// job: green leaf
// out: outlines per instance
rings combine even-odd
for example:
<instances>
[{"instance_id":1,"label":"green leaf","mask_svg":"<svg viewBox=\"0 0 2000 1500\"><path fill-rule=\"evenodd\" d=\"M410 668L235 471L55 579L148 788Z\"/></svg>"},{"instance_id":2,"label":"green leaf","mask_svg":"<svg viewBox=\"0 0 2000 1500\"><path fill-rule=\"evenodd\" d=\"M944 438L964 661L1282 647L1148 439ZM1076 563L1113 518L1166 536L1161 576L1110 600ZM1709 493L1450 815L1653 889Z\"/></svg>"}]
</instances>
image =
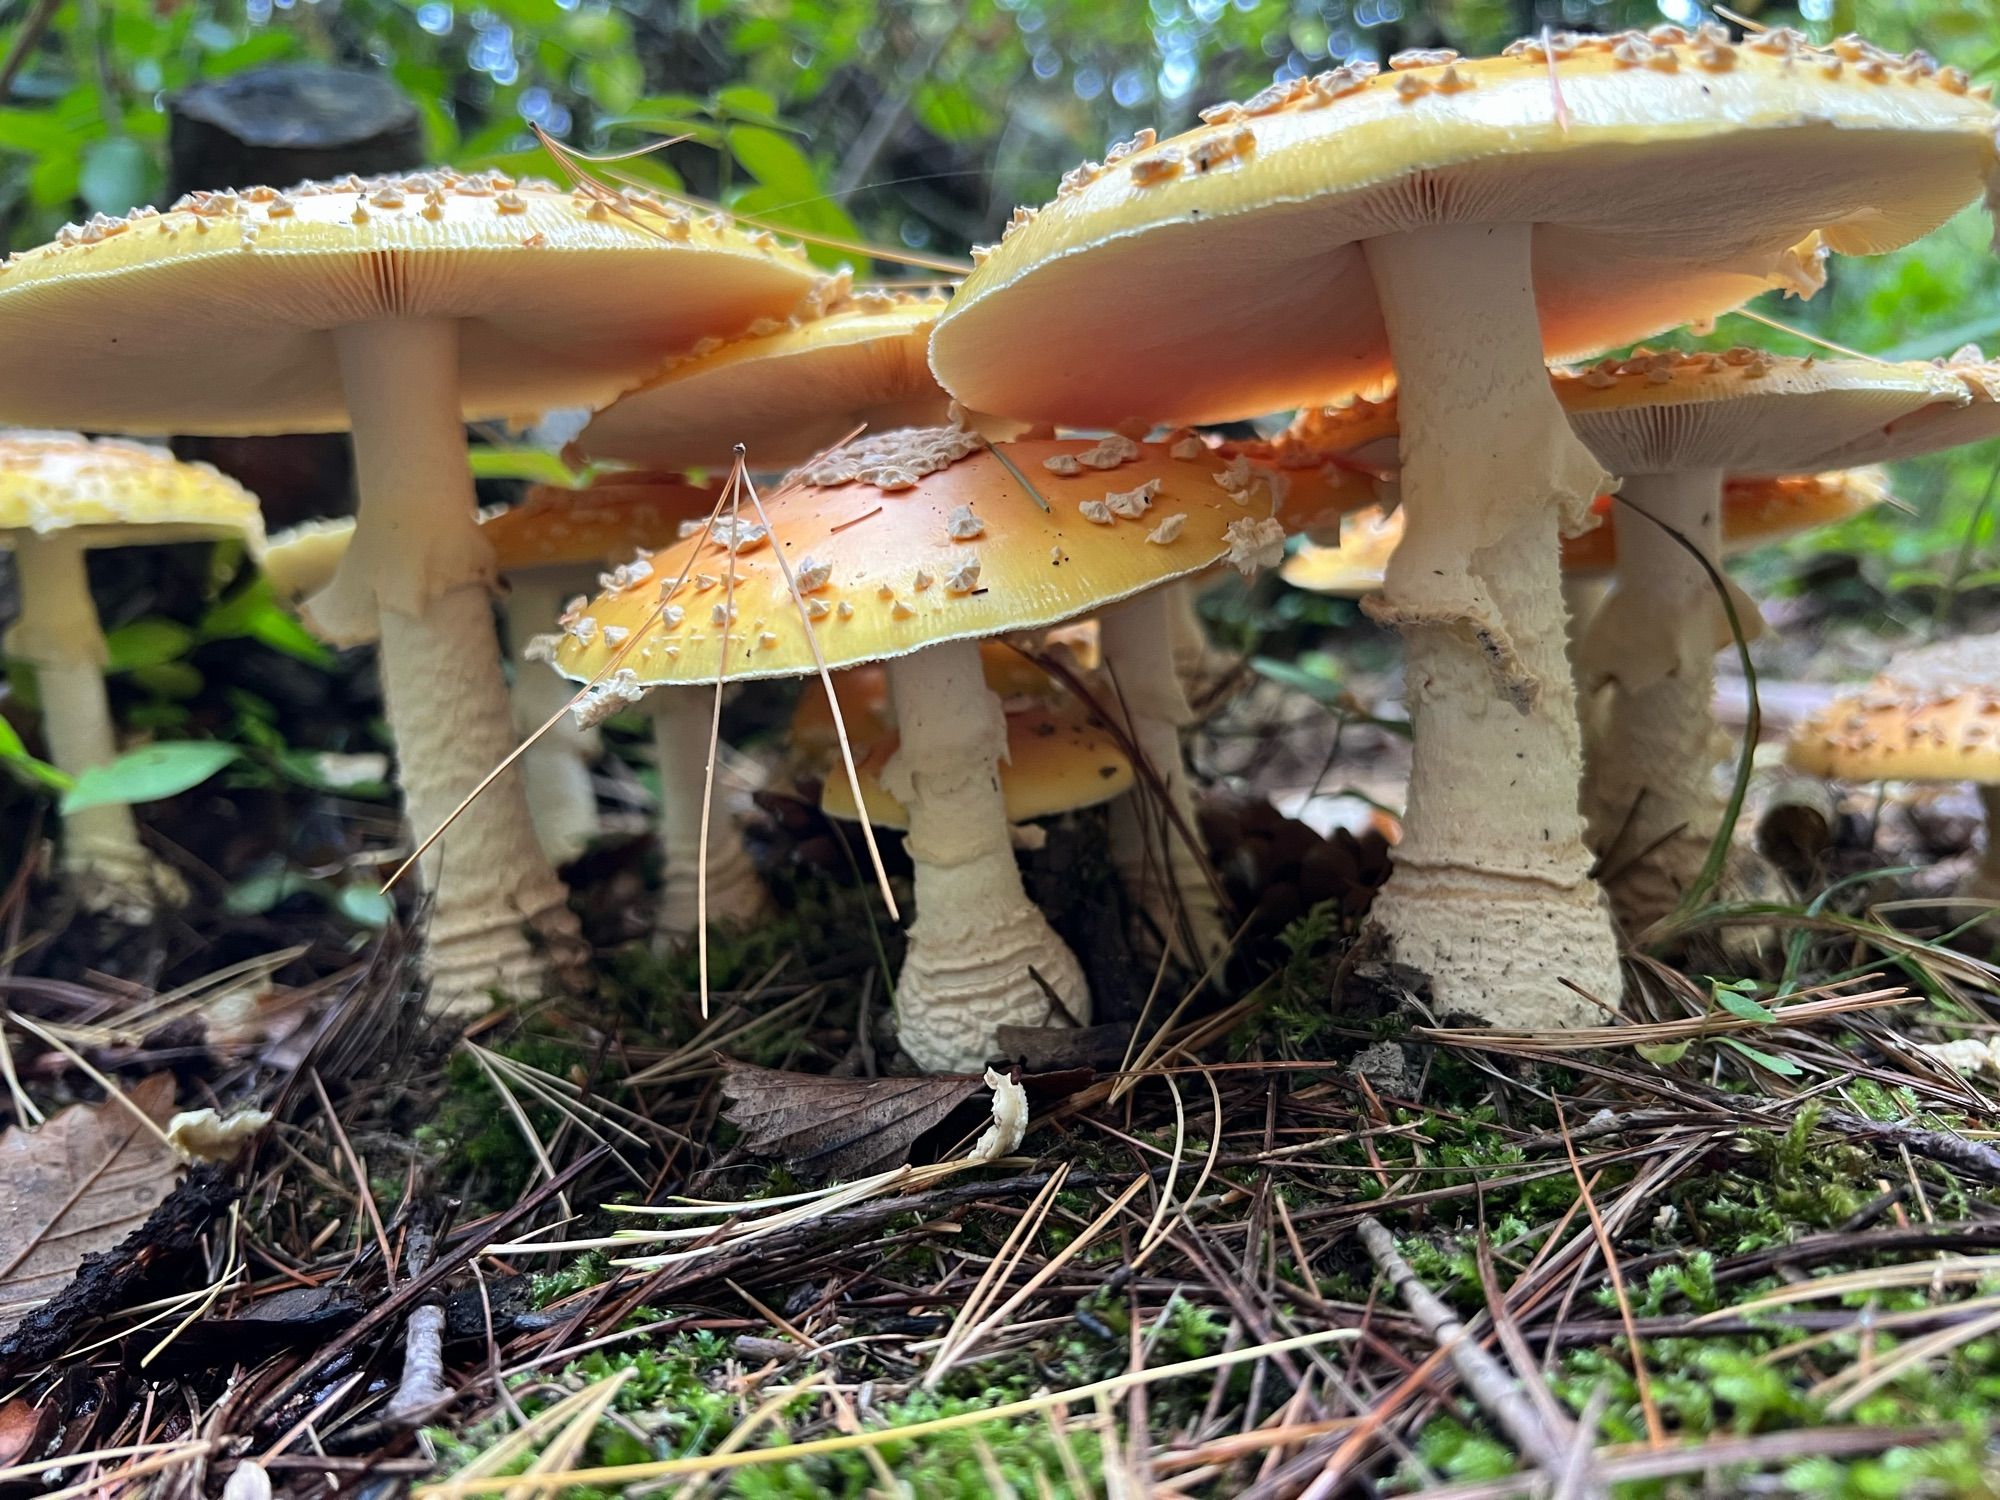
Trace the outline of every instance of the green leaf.
<instances>
[{"instance_id":1,"label":"green leaf","mask_svg":"<svg viewBox=\"0 0 2000 1500\"><path fill-rule=\"evenodd\" d=\"M1795 1063L1747 1045L1732 1037L1718 1038L1723 1044L1732 1048L1756 1064L1784 1077L1800 1076L1803 1070Z\"/></svg>"},{"instance_id":2,"label":"green leaf","mask_svg":"<svg viewBox=\"0 0 2000 1500\"><path fill-rule=\"evenodd\" d=\"M116 674L176 661L183 657L196 641L195 633L178 622L160 617L145 617L131 622L108 633L106 637L106 672Z\"/></svg>"},{"instance_id":3,"label":"green leaf","mask_svg":"<svg viewBox=\"0 0 2000 1500\"><path fill-rule=\"evenodd\" d=\"M468 451L471 471L475 478L514 480L567 487L577 484L578 476L557 454L542 449L477 446Z\"/></svg>"},{"instance_id":4,"label":"green leaf","mask_svg":"<svg viewBox=\"0 0 2000 1500\"><path fill-rule=\"evenodd\" d=\"M1669 1043L1636 1045L1635 1050L1641 1058L1660 1066L1666 1066L1680 1061L1692 1047L1691 1040Z\"/></svg>"},{"instance_id":5,"label":"green leaf","mask_svg":"<svg viewBox=\"0 0 2000 1500\"><path fill-rule=\"evenodd\" d=\"M820 197L821 189L817 173L809 157L790 139L775 130L759 126L735 125L728 130L728 143L738 162L761 183L804 200Z\"/></svg>"},{"instance_id":6,"label":"green leaf","mask_svg":"<svg viewBox=\"0 0 2000 1500\"><path fill-rule=\"evenodd\" d=\"M393 902L389 896L377 887L357 884L340 887L335 899L335 905L341 913L356 924L373 928L387 927L394 913Z\"/></svg>"},{"instance_id":7,"label":"green leaf","mask_svg":"<svg viewBox=\"0 0 2000 1500\"><path fill-rule=\"evenodd\" d=\"M250 638L313 666L326 667L332 665L334 654L306 630L297 619L275 601L269 580L259 575L205 612L198 628L202 638L210 640Z\"/></svg>"},{"instance_id":8,"label":"green leaf","mask_svg":"<svg viewBox=\"0 0 2000 1500\"><path fill-rule=\"evenodd\" d=\"M1755 999L1751 992L1756 986L1754 981L1738 981L1728 984L1716 983L1711 986L1715 1003L1730 1014L1742 1019L1769 1025L1778 1019L1776 1014Z\"/></svg>"},{"instance_id":9,"label":"green leaf","mask_svg":"<svg viewBox=\"0 0 2000 1500\"><path fill-rule=\"evenodd\" d=\"M155 196L153 191L154 167L152 157L141 143L125 135L105 137L91 143L83 153L78 180L78 190L86 205L95 212L120 216Z\"/></svg>"},{"instance_id":10,"label":"green leaf","mask_svg":"<svg viewBox=\"0 0 2000 1500\"><path fill-rule=\"evenodd\" d=\"M83 770L60 804L65 815L91 806L142 803L170 797L202 783L241 756L240 746L218 741L179 741L151 745L125 754L109 764Z\"/></svg>"},{"instance_id":11,"label":"green leaf","mask_svg":"<svg viewBox=\"0 0 2000 1500\"><path fill-rule=\"evenodd\" d=\"M186 701L198 695L204 684L203 674L190 663L183 661L168 661L137 667L130 674L131 683L154 698L177 701Z\"/></svg>"},{"instance_id":12,"label":"green leaf","mask_svg":"<svg viewBox=\"0 0 2000 1500\"><path fill-rule=\"evenodd\" d=\"M1279 685L1305 694L1322 703L1334 703L1347 693L1347 686L1343 681L1311 671L1294 663L1257 655L1249 663L1252 670Z\"/></svg>"},{"instance_id":13,"label":"green leaf","mask_svg":"<svg viewBox=\"0 0 2000 1500\"><path fill-rule=\"evenodd\" d=\"M30 786L59 792L68 791L73 779L54 766L30 754L13 725L0 716L0 762Z\"/></svg>"}]
</instances>

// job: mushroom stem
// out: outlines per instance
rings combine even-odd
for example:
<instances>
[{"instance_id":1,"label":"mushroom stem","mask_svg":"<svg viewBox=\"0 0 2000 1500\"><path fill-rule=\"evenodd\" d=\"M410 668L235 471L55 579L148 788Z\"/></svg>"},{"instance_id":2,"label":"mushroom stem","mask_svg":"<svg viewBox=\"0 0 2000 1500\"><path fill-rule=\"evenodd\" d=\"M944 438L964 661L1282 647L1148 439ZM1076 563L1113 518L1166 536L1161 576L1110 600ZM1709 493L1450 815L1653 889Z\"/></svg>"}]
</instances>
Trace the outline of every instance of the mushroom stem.
<instances>
[{"instance_id":1,"label":"mushroom stem","mask_svg":"<svg viewBox=\"0 0 2000 1500\"><path fill-rule=\"evenodd\" d=\"M1112 861L1133 898L1182 961L1205 965L1228 943L1218 896L1201 852L1190 844L1189 835L1198 836L1197 815L1179 732L1194 719L1174 660L1174 599L1161 587L1107 609L1099 619L1103 659L1130 739L1165 795L1165 807L1155 806L1147 778L1112 805L1110 833Z\"/></svg>"},{"instance_id":2,"label":"mushroom stem","mask_svg":"<svg viewBox=\"0 0 2000 1500\"><path fill-rule=\"evenodd\" d=\"M1408 526L1369 612L1403 630L1414 745L1409 801L1393 875L1373 907L1400 960L1429 974L1436 1010L1512 1026L1561 1027L1596 1014L1562 979L1614 1005L1622 986L1615 935L1590 870L1577 803L1581 756L1573 685L1565 656L1557 530L1581 525L1606 476L1572 432L1547 378L1531 273L1532 225L1443 225L1364 242L1397 368L1401 421L1401 495Z\"/></svg>"},{"instance_id":3,"label":"mushroom stem","mask_svg":"<svg viewBox=\"0 0 2000 1500\"><path fill-rule=\"evenodd\" d=\"M1967 885L1966 894L1977 898L2000 901L2000 785L1982 784L1976 787L1984 815L1983 840L1979 860Z\"/></svg>"},{"instance_id":4,"label":"mushroom stem","mask_svg":"<svg viewBox=\"0 0 2000 1500\"><path fill-rule=\"evenodd\" d=\"M396 320L336 329L334 338L351 418L360 502L355 540L313 614L336 632L379 611L381 673L408 821L419 839L432 835L514 747L511 712L493 635L491 549L478 532L458 398L458 328L449 320ZM554 971L566 979L584 959L579 927L562 886L535 841L522 777L512 768L485 788L426 856L424 877L435 896L426 942L433 1012L483 1010L492 990L536 994ZM540 934L547 954L532 946L523 924Z\"/></svg>"},{"instance_id":5,"label":"mushroom stem","mask_svg":"<svg viewBox=\"0 0 2000 1500\"><path fill-rule=\"evenodd\" d=\"M561 865L579 856L599 831L599 818L590 769L602 749L598 731L577 726L572 715L562 712L577 686L542 664L523 658L530 638L553 629L571 595L589 590L588 570L578 570L578 578L565 579L566 570L542 567L510 573L504 635L513 670L510 698L516 734L526 737L556 716L554 725L531 746L519 761L537 841L551 864Z\"/></svg>"},{"instance_id":6,"label":"mushroom stem","mask_svg":"<svg viewBox=\"0 0 2000 1500\"><path fill-rule=\"evenodd\" d=\"M707 849L703 849L701 824L704 790L711 772L708 757L711 729L711 690L670 686L653 689L643 704L651 716L660 788L658 826L665 865L664 886L655 931L664 942L677 942L698 930L698 875L705 858L707 865L707 913L710 922L748 922L768 909L768 897L750 861L736 820L722 809L719 792L711 804L711 828Z\"/></svg>"},{"instance_id":7,"label":"mushroom stem","mask_svg":"<svg viewBox=\"0 0 2000 1500\"><path fill-rule=\"evenodd\" d=\"M89 587L84 546L75 534L18 532L14 543L20 611L6 642L8 653L32 668L52 763L71 777L117 759L118 749L103 673L107 647ZM183 881L142 848L129 804L91 806L64 815L59 867L88 906L145 920L155 901L177 906L188 896Z\"/></svg>"},{"instance_id":8,"label":"mushroom stem","mask_svg":"<svg viewBox=\"0 0 2000 1500\"><path fill-rule=\"evenodd\" d=\"M909 813L906 847L914 865L915 911L895 998L900 1042L912 1058L929 1071L974 1071L995 1054L999 1026L1087 1025L1091 1017L1087 985L1080 965L1025 894L1014 854L997 771L1006 742L1001 702L986 686L977 644L962 641L936 645L886 664L901 741L881 780Z\"/></svg>"},{"instance_id":9,"label":"mushroom stem","mask_svg":"<svg viewBox=\"0 0 2000 1500\"><path fill-rule=\"evenodd\" d=\"M1589 845L1602 861L1605 889L1625 930L1636 934L1670 912L1698 875L1724 812L1714 775L1718 753L1712 704L1717 605L1711 576L1675 534L1720 566L1722 473L1711 470L1627 476L1619 505L1616 592L1583 633L1580 653L1585 693L1599 695L1586 754L1582 801Z\"/></svg>"},{"instance_id":10,"label":"mushroom stem","mask_svg":"<svg viewBox=\"0 0 2000 1500\"><path fill-rule=\"evenodd\" d=\"M1157 592L1163 596L1168 612L1173 665L1185 691L1200 692L1208 675L1209 661L1209 645L1196 603L1200 587L1194 580L1181 580L1162 586Z\"/></svg>"}]
</instances>

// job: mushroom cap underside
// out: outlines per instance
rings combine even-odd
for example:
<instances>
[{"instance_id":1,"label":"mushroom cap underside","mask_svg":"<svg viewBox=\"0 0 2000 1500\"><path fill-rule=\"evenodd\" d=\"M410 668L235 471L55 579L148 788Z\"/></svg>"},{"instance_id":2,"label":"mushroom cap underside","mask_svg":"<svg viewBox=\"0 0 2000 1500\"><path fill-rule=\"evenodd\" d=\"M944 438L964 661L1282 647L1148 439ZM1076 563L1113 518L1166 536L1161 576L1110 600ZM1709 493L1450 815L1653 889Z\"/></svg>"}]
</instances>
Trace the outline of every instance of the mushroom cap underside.
<instances>
[{"instance_id":1,"label":"mushroom cap underside","mask_svg":"<svg viewBox=\"0 0 2000 1500\"><path fill-rule=\"evenodd\" d=\"M769 318L787 318L821 284L806 259L768 234L640 195L604 196L486 174L440 172L192 195L168 211L141 210L123 219L96 218L56 242L12 256L0 270L0 413L17 422L66 422L135 433L245 434L345 430L348 420L332 329L398 319L449 320L459 324L461 401L467 418L506 418L604 401L668 351Z\"/></svg>"},{"instance_id":2,"label":"mushroom cap underside","mask_svg":"<svg viewBox=\"0 0 2000 1500\"><path fill-rule=\"evenodd\" d=\"M1103 166L1078 168L1054 203L1022 215L960 288L932 338L932 362L942 382L965 406L1024 419L1110 426L1131 418L1201 422L1247 417L1376 387L1391 374L1388 345L1361 242L1447 223L1533 223L1536 296L1549 357L1577 358L1727 310L1774 286L1809 294L1819 280L1818 249L1873 254L1916 240L1976 198L1995 170L1994 111L1960 73L1850 39L1819 50L1791 32L1769 32L1735 45L1717 28L1554 39L1482 61L1414 53L1381 77L1342 68L1206 114L1210 122L1165 142L1144 137Z\"/></svg>"}]
</instances>

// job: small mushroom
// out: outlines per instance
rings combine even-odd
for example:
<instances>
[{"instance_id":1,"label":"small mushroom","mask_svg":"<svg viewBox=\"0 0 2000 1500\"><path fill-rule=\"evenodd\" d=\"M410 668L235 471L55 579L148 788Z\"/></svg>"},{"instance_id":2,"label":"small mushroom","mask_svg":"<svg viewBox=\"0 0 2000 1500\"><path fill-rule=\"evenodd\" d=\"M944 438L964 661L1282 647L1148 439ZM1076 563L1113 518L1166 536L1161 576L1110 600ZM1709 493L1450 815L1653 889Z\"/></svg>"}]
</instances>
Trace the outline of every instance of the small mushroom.
<instances>
[{"instance_id":1,"label":"small mushroom","mask_svg":"<svg viewBox=\"0 0 2000 1500\"><path fill-rule=\"evenodd\" d=\"M2000 634L1958 638L1898 656L1862 690L1834 700L1795 728L1785 750L1788 764L1805 774L1850 781L1970 782L1976 788L1985 814L1985 837L1979 861L1962 890L1968 896L2000 902L2000 752Z\"/></svg>"},{"instance_id":2,"label":"small mushroom","mask_svg":"<svg viewBox=\"0 0 2000 1500\"><path fill-rule=\"evenodd\" d=\"M0 435L0 547L13 550L20 609L6 640L6 651L32 669L52 762L71 777L116 759L118 747L103 675L107 647L86 574L85 554L95 548L154 545L224 536L242 536L255 554L263 549L263 533L257 498L207 465L178 462L166 450L112 439L92 440L70 433L13 432ZM89 906L142 922L160 902L178 906L188 893L180 877L143 848L129 805L101 804L65 814L58 856L62 873Z\"/></svg>"},{"instance_id":3,"label":"small mushroom","mask_svg":"<svg viewBox=\"0 0 2000 1500\"><path fill-rule=\"evenodd\" d=\"M1095 527L1078 516L1078 501L1106 493L1114 476L1079 463L1073 476L1056 475L1043 460L1096 453L1101 444L1038 439L990 445L959 428L871 434L809 466L767 501L771 544L728 558L690 538L652 558L655 579L666 583L698 567L734 568L733 594L739 620L764 622L751 650L738 629L724 659L719 631L657 624L654 611L709 598L686 585L665 600L644 590L591 600L598 636L558 642L556 665L570 677L588 680L610 663L605 626L633 631L640 643L625 657L641 686L810 674L821 658L829 668L883 662L901 742L885 785L908 810L917 907L897 992L900 1038L912 1057L931 1070L969 1070L988 1060L1000 1025L1047 1023L1051 990L1074 1018L1087 1022L1090 1002L1081 967L1026 898L1014 860L1005 805L994 768L1006 745L1002 705L986 685L976 640L1059 624L1212 566L1232 550L1228 530L1243 514L1214 481L1222 463L1172 461L1162 445L1138 445L1116 464L1115 488L1162 482L1151 508L1187 517L1172 544L1149 544L1144 518ZM819 586L804 598L829 605L827 613L800 610L790 590L810 560ZM983 521L981 536L968 542L951 536L950 518L966 506ZM959 592L944 583L972 554L980 565L976 586ZM919 571L938 580L921 591L912 585Z\"/></svg>"}]
</instances>

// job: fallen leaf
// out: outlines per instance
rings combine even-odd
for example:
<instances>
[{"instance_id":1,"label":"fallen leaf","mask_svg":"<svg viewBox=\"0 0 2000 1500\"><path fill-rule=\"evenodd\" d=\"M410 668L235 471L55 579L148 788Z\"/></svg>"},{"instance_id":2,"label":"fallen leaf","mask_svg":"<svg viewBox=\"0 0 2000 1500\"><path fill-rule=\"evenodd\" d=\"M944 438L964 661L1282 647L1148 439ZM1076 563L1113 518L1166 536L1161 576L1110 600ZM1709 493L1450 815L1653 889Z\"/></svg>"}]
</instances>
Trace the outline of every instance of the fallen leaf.
<instances>
[{"instance_id":1,"label":"fallen leaf","mask_svg":"<svg viewBox=\"0 0 2000 1500\"><path fill-rule=\"evenodd\" d=\"M25 1397L16 1397L0 1406L0 1469L14 1467L29 1455L38 1451L46 1439L48 1429L53 1426L55 1408L52 1402L32 1403Z\"/></svg>"},{"instance_id":2,"label":"fallen leaf","mask_svg":"<svg viewBox=\"0 0 2000 1500\"><path fill-rule=\"evenodd\" d=\"M150 1075L126 1091L132 1110L118 1100L70 1107L32 1131L15 1127L0 1136L0 1336L12 1330L37 1306L64 1289L87 1255L116 1245L170 1194L181 1164L160 1137L134 1117L133 1108L162 1127L172 1111L175 1087L171 1074Z\"/></svg>"},{"instance_id":3,"label":"fallen leaf","mask_svg":"<svg viewBox=\"0 0 2000 1500\"><path fill-rule=\"evenodd\" d=\"M723 1091L731 1103L724 1116L741 1131L741 1146L753 1154L778 1157L814 1176L849 1180L907 1164L914 1142L987 1087L978 1076L946 1076L846 1079L800 1074L730 1063L723 1079Z\"/></svg>"}]
</instances>

